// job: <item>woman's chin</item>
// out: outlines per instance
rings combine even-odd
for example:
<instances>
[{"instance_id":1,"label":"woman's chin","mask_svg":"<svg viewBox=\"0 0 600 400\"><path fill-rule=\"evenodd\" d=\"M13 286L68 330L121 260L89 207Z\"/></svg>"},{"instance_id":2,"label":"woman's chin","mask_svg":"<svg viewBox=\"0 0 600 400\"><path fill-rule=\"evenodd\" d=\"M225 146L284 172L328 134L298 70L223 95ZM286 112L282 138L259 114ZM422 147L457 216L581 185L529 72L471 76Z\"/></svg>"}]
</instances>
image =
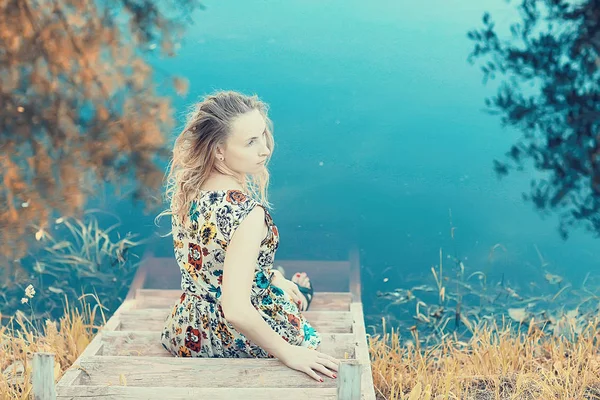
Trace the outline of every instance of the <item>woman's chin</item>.
<instances>
[{"instance_id":1,"label":"woman's chin","mask_svg":"<svg viewBox=\"0 0 600 400\"><path fill-rule=\"evenodd\" d=\"M249 176L258 174L263 172L266 168L267 167L263 164L261 164L256 166L251 170L246 172L245 174Z\"/></svg>"}]
</instances>

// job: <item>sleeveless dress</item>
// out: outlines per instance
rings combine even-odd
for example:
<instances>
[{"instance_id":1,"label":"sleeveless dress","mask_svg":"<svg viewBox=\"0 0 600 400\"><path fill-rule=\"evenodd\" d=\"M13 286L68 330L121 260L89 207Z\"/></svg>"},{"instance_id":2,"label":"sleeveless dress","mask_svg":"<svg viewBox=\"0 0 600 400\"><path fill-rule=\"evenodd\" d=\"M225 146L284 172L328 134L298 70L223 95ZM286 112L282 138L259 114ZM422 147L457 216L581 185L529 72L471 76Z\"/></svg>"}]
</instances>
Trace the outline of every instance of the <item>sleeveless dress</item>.
<instances>
[{"instance_id":1,"label":"sleeveless dress","mask_svg":"<svg viewBox=\"0 0 600 400\"><path fill-rule=\"evenodd\" d=\"M174 251L181 274L181 284L182 294L165 319L161 339L162 346L176 357L274 358L274 356L251 341L238 331L225 319L221 304L223 268L227 247L238 226L254 207L263 205L239 190L202 190L191 204L185 225L173 214L172 219ZM285 340L290 344L316 349L321 343L320 335L303 316L293 299L281 289L271 283L274 275L272 270L275 253L279 245L279 232L270 215L265 208L265 221L269 230L261 243L255 267L251 293L251 303L265 321Z\"/></svg>"}]
</instances>

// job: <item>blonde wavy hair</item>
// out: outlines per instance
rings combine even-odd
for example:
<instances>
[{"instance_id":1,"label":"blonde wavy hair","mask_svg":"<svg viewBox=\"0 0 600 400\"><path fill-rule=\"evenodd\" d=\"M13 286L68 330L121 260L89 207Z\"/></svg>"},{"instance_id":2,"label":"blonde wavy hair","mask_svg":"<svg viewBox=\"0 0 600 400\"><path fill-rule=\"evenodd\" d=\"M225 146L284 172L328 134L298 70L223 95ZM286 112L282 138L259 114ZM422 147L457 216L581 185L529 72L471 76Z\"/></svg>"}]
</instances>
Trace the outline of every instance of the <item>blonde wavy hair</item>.
<instances>
[{"instance_id":1,"label":"blonde wavy hair","mask_svg":"<svg viewBox=\"0 0 600 400\"><path fill-rule=\"evenodd\" d=\"M175 216L185 224L192 201L196 198L202 186L214 169L224 174L237 178L232 170L221 164L216 162L216 146L225 142L231 133L232 120L240 115L257 109L265 120L267 126L266 135L270 154L265 163L266 168L272 155L274 147L273 124L268 115L269 106L256 95L248 96L235 91L218 91L204 96L202 101L193 105L186 118L185 126L174 142L173 153L168 168L165 197L170 206L156 217L155 222L165 215ZM244 189L244 191L267 208L272 208L268 201L267 189L269 181L269 171L264 167L261 173L243 177L243 181L238 181Z\"/></svg>"}]
</instances>

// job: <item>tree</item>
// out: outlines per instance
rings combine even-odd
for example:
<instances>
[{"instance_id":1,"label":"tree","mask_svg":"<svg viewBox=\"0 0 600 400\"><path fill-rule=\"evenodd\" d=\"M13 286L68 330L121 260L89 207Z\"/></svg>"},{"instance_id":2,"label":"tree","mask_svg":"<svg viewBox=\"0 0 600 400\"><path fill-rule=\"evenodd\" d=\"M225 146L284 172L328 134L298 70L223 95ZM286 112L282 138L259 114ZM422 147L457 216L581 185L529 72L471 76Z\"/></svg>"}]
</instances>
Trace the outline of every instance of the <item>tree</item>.
<instances>
[{"instance_id":1,"label":"tree","mask_svg":"<svg viewBox=\"0 0 600 400\"><path fill-rule=\"evenodd\" d=\"M600 0L575 1L553 0L523 0L517 8L523 21L510 25L511 38L500 40L489 12L483 15L483 28L471 30L467 36L476 43L469 57L470 62L480 61L485 81L500 75L504 78L495 96L486 100L489 112L501 116L502 124L519 128L524 135L507 152L507 162L494 161L496 171L499 177L508 174L510 169L523 170L523 160L531 159L535 168L543 174L544 178L531 180L531 192L522 196L544 214L560 213L559 233L563 239L568 239L568 230L575 225L582 225L597 237L600 233Z\"/></svg>"},{"instance_id":2,"label":"tree","mask_svg":"<svg viewBox=\"0 0 600 400\"><path fill-rule=\"evenodd\" d=\"M118 186L134 184L132 197L151 207L157 201L156 190L161 186L164 173L156 163L170 153L165 146L165 132L173 125L169 98L156 95L151 68L144 57L160 49L163 56L173 56L175 46L192 11L203 6L196 0L172 0L159 2L150 0L0 0L0 174L3 184L0 190L0 254L10 261L24 255L30 238L36 234L39 239L53 214L58 213L62 216L80 216L86 200L98 183L111 182ZM184 94L187 84L183 79L174 77L174 85L179 94Z\"/></svg>"}]
</instances>

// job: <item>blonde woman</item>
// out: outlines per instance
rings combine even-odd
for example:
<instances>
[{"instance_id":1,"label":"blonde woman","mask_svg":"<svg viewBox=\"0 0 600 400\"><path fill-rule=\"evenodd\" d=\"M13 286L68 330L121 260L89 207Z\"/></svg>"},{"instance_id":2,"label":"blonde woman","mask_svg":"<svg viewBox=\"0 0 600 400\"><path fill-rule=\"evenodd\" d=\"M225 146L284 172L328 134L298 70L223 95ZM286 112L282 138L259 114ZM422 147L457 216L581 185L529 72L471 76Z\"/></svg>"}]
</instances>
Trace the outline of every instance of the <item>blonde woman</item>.
<instances>
[{"instance_id":1,"label":"blonde woman","mask_svg":"<svg viewBox=\"0 0 600 400\"><path fill-rule=\"evenodd\" d=\"M256 96L248 96L232 91L219 91L204 98L191 112L183 130L176 140L168 174L167 197L171 207L158 216L170 214L175 255L182 275L181 285L183 293L166 319L161 341L164 347L176 357L246 357L277 358L288 367L303 372L318 381L324 382L317 372L335 380L340 361L319 351L321 337L299 311L308 309L312 296L312 287L306 273L297 273L290 281L272 266L279 243L279 234L268 210L267 188L269 179L267 166L274 147L271 122L267 115L268 106Z\"/></svg>"}]
</instances>

